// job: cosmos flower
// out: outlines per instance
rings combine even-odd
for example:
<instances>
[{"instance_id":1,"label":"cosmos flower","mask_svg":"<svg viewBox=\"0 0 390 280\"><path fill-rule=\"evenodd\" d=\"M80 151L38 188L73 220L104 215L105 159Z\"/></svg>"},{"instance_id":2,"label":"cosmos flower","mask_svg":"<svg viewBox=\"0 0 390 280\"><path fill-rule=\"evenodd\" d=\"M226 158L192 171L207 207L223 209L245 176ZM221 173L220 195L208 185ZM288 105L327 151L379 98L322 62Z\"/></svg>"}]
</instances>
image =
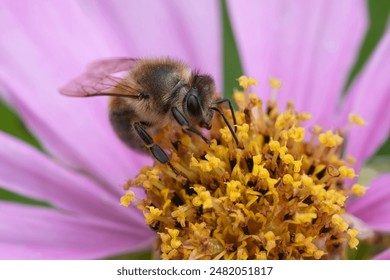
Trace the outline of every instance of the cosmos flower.
<instances>
[{"instance_id":1,"label":"cosmos flower","mask_svg":"<svg viewBox=\"0 0 390 280\"><path fill-rule=\"evenodd\" d=\"M160 164L142 170L135 180L130 180L125 187L143 186L147 197L139 201L131 189L121 198L122 205L127 206L134 202L144 213L147 224L158 233L157 242L161 244L154 254L164 259L333 259L341 257L347 243L352 248L356 248L358 231L342 217L347 196L364 194L365 188L355 183L351 189L345 188L345 178L355 178L354 170L347 163L339 158L343 139L339 132L322 132L318 126L310 133L301 124L311 118L309 114L296 112L292 102L285 111L279 111L276 100L272 98L265 104L252 93L245 96L245 92L235 92L234 98L240 109L235 112L236 132L230 130L215 117L210 134L212 141L208 146L200 137L190 137L178 127L172 126L160 132L156 137L163 147L172 149L171 164L181 174L175 174L169 166ZM247 92L249 84L257 83L254 79L242 76L239 80ZM272 79L271 85L275 93L280 87L282 82ZM225 108L225 114L233 120L231 112ZM305 141L305 134L309 134L310 141Z\"/></svg>"},{"instance_id":2,"label":"cosmos flower","mask_svg":"<svg viewBox=\"0 0 390 280\"><path fill-rule=\"evenodd\" d=\"M155 2L145 1L134 3L117 1L72 3L26 2L22 5L11 1L5 1L7 8L0 11L0 25L2 36L0 43L0 97L14 108L41 143L44 151L40 151L4 133L0 133L0 185L9 190L35 199L49 202L52 207L46 208L1 201L0 259L70 259L101 258L144 249L150 246L155 237L152 231L146 226L142 213L133 207L123 209L118 202L123 193L121 186L127 179L134 178L141 168L152 163L150 158L128 150L115 136L107 122L106 98L83 100L67 99L57 94L57 89L82 71L88 62L104 57L123 56L139 57L169 55L183 60L193 67L208 71L215 77L217 86L221 89L221 36L218 1L185 1ZM290 6L283 2L271 5L261 2L264 7L252 7L256 2L243 6L237 1L229 1L228 6L245 71L250 75L266 80L273 74L284 82L278 96L281 107L289 100L294 100L297 109L313 114L314 120L326 128L346 123L347 112L358 112L367 122L367 126L358 129L351 128L347 136L347 153L357 157L358 167L371 156L388 134L389 113L387 109L389 81L385 76L390 45L390 34L386 35L371 61L351 88L346 99L341 105L338 99L366 27L365 6L346 0L341 8L335 5ZM373 229L386 232L390 231L389 203L390 193L384 188L390 179L387 174L375 180L366 194L349 205L350 212L360 218ZM368 102L365 94L368 90L374 94ZM142 198L142 191L137 190L135 195ZM300 13L310 16L306 22ZM380 257L389 257L385 251ZM208 12L203 10L207 2ZM278 23L269 28L271 22Z\"/></svg>"}]
</instances>

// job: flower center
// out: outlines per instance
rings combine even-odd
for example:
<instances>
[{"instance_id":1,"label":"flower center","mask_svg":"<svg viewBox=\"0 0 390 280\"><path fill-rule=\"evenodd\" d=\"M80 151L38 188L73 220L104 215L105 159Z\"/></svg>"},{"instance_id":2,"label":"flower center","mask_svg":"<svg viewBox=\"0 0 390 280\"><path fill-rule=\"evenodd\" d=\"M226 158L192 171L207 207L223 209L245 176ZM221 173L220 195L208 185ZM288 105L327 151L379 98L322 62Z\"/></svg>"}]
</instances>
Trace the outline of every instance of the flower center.
<instances>
[{"instance_id":1,"label":"flower center","mask_svg":"<svg viewBox=\"0 0 390 280\"><path fill-rule=\"evenodd\" d=\"M352 249L357 247L357 230L351 228L343 219L346 197L352 194L363 195L364 187L357 185L350 189L345 187L344 179L356 177L353 169L341 157L343 139L341 132L323 131L318 127L309 130L302 126L303 121L310 119L310 114L296 112L293 104L289 103L285 111L279 113L275 97L268 101L264 109L262 101L253 94L248 94L248 86L255 84L255 80L247 80L241 76L240 84L245 88L244 92L235 92L234 98L239 108L235 113L237 121L236 134L240 144L237 146L230 131L218 117L214 118L209 137L212 143L208 146L200 137L189 135L178 126L163 128L154 140L171 151L171 164L182 174L176 175L168 165L157 163L152 167L144 167L138 176L126 184L126 190L131 186L142 186L146 193L146 199L138 200L129 189L121 199L121 204L127 206L133 200L144 213L146 222L158 235L159 257L163 259L334 259L342 257L347 243ZM281 85L280 81L272 79L273 95ZM228 118L233 119L228 109L224 111Z\"/></svg>"}]
</instances>

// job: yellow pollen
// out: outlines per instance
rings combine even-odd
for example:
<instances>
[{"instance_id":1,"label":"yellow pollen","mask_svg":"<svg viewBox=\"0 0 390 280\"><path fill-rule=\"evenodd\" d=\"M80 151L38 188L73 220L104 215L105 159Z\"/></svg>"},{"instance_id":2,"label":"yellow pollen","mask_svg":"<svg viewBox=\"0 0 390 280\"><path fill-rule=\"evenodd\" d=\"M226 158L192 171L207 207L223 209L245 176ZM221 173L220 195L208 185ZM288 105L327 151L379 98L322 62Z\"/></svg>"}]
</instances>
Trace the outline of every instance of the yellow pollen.
<instances>
[{"instance_id":1,"label":"yellow pollen","mask_svg":"<svg viewBox=\"0 0 390 280\"><path fill-rule=\"evenodd\" d=\"M268 179L270 176L269 171L262 166L260 165L254 165L252 173L253 175L257 176L262 179Z\"/></svg>"},{"instance_id":2,"label":"yellow pollen","mask_svg":"<svg viewBox=\"0 0 390 280\"><path fill-rule=\"evenodd\" d=\"M365 123L364 119L353 113L350 113L348 117L350 122L360 126L364 126L365 124Z\"/></svg>"},{"instance_id":3,"label":"yellow pollen","mask_svg":"<svg viewBox=\"0 0 390 280\"><path fill-rule=\"evenodd\" d=\"M185 225L186 218L187 212L187 207L185 206L179 206L176 210L172 212L172 217L176 218L177 220L183 228ZM145 215L146 217L146 214Z\"/></svg>"},{"instance_id":4,"label":"yellow pollen","mask_svg":"<svg viewBox=\"0 0 390 280\"><path fill-rule=\"evenodd\" d=\"M261 260L292 259L323 259L342 258L347 247L356 248L360 238L356 229L347 223L345 202L348 196L359 196L364 194L365 188L357 183L351 187L347 186L348 179L357 177L350 160L342 158L343 130L323 132L321 126L306 130L303 122L311 118L309 114L297 112L290 101L284 111L279 108L275 98L264 102L248 90L249 86L257 84L254 79L243 76L238 79L244 90L235 92L234 97L239 109L234 114L236 121L234 128L239 144L235 142L231 132L219 114L213 118L211 129L204 134L210 141L209 145L197 135L186 133L179 125L171 124L154 135L154 141L168 152L171 165L155 162L153 166L142 168L138 176L124 184L125 189L141 186L146 194L142 199L135 197L133 192L129 190L120 199L121 205L127 206L133 203L144 215L146 224L156 232L156 256L161 259L215 259L232 260L257 259ZM280 87L281 82L273 78L270 82L274 94ZM221 105L221 109L231 124L233 117L231 111ZM176 175L171 166L181 173Z\"/></svg>"},{"instance_id":5,"label":"yellow pollen","mask_svg":"<svg viewBox=\"0 0 390 280\"><path fill-rule=\"evenodd\" d=\"M348 164L352 165L356 163L356 159L353 157L349 155L347 155L346 159L345 159Z\"/></svg>"},{"instance_id":6,"label":"yellow pollen","mask_svg":"<svg viewBox=\"0 0 390 280\"><path fill-rule=\"evenodd\" d=\"M245 96L243 92L235 90L233 95L234 99L237 103L243 104L245 101Z\"/></svg>"},{"instance_id":7,"label":"yellow pollen","mask_svg":"<svg viewBox=\"0 0 390 280\"><path fill-rule=\"evenodd\" d=\"M262 161L262 156L260 155L257 155L253 156L253 159L254 165L260 165Z\"/></svg>"},{"instance_id":8,"label":"yellow pollen","mask_svg":"<svg viewBox=\"0 0 390 280\"><path fill-rule=\"evenodd\" d=\"M343 142L343 138L338 135L333 133L333 132L329 130L325 133L321 133L318 138L320 142L321 143L328 147L333 148L333 147L341 145Z\"/></svg>"},{"instance_id":9,"label":"yellow pollen","mask_svg":"<svg viewBox=\"0 0 390 280\"><path fill-rule=\"evenodd\" d=\"M366 192L366 187L363 186L359 184L354 184L351 189L354 194L358 196L363 196Z\"/></svg>"},{"instance_id":10,"label":"yellow pollen","mask_svg":"<svg viewBox=\"0 0 390 280\"><path fill-rule=\"evenodd\" d=\"M238 127L237 130L237 135L238 139L243 141L247 139L248 139L248 135L249 125L247 124L243 124L243 125Z\"/></svg>"},{"instance_id":11,"label":"yellow pollen","mask_svg":"<svg viewBox=\"0 0 390 280\"><path fill-rule=\"evenodd\" d=\"M254 78L245 76L242 76L238 78L239 85L243 88L246 89L250 86L255 85L259 84L258 83Z\"/></svg>"},{"instance_id":12,"label":"yellow pollen","mask_svg":"<svg viewBox=\"0 0 390 280\"><path fill-rule=\"evenodd\" d=\"M295 235L295 243L300 244L300 243L304 243L305 239L305 236L301 233L299 233Z\"/></svg>"},{"instance_id":13,"label":"yellow pollen","mask_svg":"<svg viewBox=\"0 0 390 280\"><path fill-rule=\"evenodd\" d=\"M299 113L297 117L298 117L299 120L303 121L310 120L312 117L312 115L308 113Z\"/></svg>"},{"instance_id":14,"label":"yellow pollen","mask_svg":"<svg viewBox=\"0 0 390 280\"><path fill-rule=\"evenodd\" d=\"M305 174L306 175L304 175L301 177L302 183L305 187L308 187L312 185L313 183L313 179Z\"/></svg>"},{"instance_id":15,"label":"yellow pollen","mask_svg":"<svg viewBox=\"0 0 390 280\"><path fill-rule=\"evenodd\" d=\"M220 164L220 159L215 157L211 155L207 155L205 156L206 160L202 160L198 161L196 158L192 157L191 160L191 166L194 167L198 167L204 172L209 172L216 168L218 168Z\"/></svg>"},{"instance_id":16,"label":"yellow pollen","mask_svg":"<svg viewBox=\"0 0 390 280\"><path fill-rule=\"evenodd\" d=\"M255 259L258 260L267 260L267 255L265 251L261 251L257 253L256 252Z\"/></svg>"},{"instance_id":17,"label":"yellow pollen","mask_svg":"<svg viewBox=\"0 0 390 280\"><path fill-rule=\"evenodd\" d=\"M320 134L322 132L322 128L320 126L316 125L313 127L313 134L316 135Z\"/></svg>"},{"instance_id":18,"label":"yellow pollen","mask_svg":"<svg viewBox=\"0 0 390 280\"><path fill-rule=\"evenodd\" d=\"M151 224L158 219L159 215L160 217L163 212L159 209L152 206L147 207L149 208L150 213L145 213L145 219L147 224Z\"/></svg>"},{"instance_id":19,"label":"yellow pollen","mask_svg":"<svg viewBox=\"0 0 390 280\"><path fill-rule=\"evenodd\" d=\"M355 229L348 229L348 231L347 232L350 238L348 242L348 245L353 249L357 249L357 245L359 244L359 240L355 237L357 236L359 232Z\"/></svg>"},{"instance_id":20,"label":"yellow pollen","mask_svg":"<svg viewBox=\"0 0 390 280\"><path fill-rule=\"evenodd\" d=\"M171 236L168 234L164 233L160 233L160 236L163 243L166 243L171 240Z\"/></svg>"},{"instance_id":21,"label":"yellow pollen","mask_svg":"<svg viewBox=\"0 0 390 280\"><path fill-rule=\"evenodd\" d=\"M294 182L293 177L289 174L285 174L283 177L283 183L286 184L292 184Z\"/></svg>"},{"instance_id":22,"label":"yellow pollen","mask_svg":"<svg viewBox=\"0 0 390 280\"><path fill-rule=\"evenodd\" d=\"M311 221L317 217L316 213L296 213L294 217L294 221L299 224L306 223L310 223Z\"/></svg>"},{"instance_id":23,"label":"yellow pollen","mask_svg":"<svg viewBox=\"0 0 390 280\"><path fill-rule=\"evenodd\" d=\"M314 253L314 258L318 260L322 258L321 257L325 254L325 252L320 250L316 250Z\"/></svg>"},{"instance_id":24,"label":"yellow pollen","mask_svg":"<svg viewBox=\"0 0 390 280\"><path fill-rule=\"evenodd\" d=\"M280 136L281 140L287 141L289 139L289 135L288 131L283 130L283 131L280 132Z\"/></svg>"},{"instance_id":25,"label":"yellow pollen","mask_svg":"<svg viewBox=\"0 0 390 280\"><path fill-rule=\"evenodd\" d=\"M176 239L172 239L171 242L171 246L173 249L177 249L182 243L180 240Z\"/></svg>"},{"instance_id":26,"label":"yellow pollen","mask_svg":"<svg viewBox=\"0 0 390 280\"><path fill-rule=\"evenodd\" d=\"M237 181L234 180L227 183L227 193L231 201L234 202L239 198L240 198L240 191L241 183L238 181Z\"/></svg>"},{"instance_id":27,"label":"yellow pollen","mask_svg":"<svg viewBox=\"0 0 390 280\"><path fill-rule=\"evenodd\" d=\"M271 140L269 144L269 146L271 150L271 151L276 152L278 152L280 148L280 143L278 141L272 140Z\"/></svg>"},{"instance_id":28,"label":"yellow pollen","mask_svg":"<svg viewBox=\"0 0 390 280\"><path fill-rule=\"evenodd\" d=\"M180 233L178 229L167 229L168 233L172 238L176 238L179 234Z\"/></svg>"},{"instance_id":29,"label":"yellow pollen","mask_svg":"<svg viewBox=\"0 0 390 280\"><path fill-rule=\"evenodd\" d=\"M282 86L282 82L280 80L273 78L272 77L269 81L271 87L275 89L280 89Z\"/></svg>"},{"instance_id":30,"label":"yellow pollen","mask_svg":"<svg viewBox=\"0 0 390 280\"><path fill-rule=\"evenodd\" d=\"M280 130L284 129L284 128L290 124L293 124L295 121L295 116L290 112L286 112L283 114L279 115L276 121L275 127Z\"/></svg>"},{"instance_id":31,"label":"yellow pollen","mask_svg":"<svg viewBox=\"0 0 390 280\"><path fill-rule=\"evenodd\" d=\"M302 160L294 160L293 163L294 168L294 172L296 172L296 173L300 172L302 165Z\"/></svg>"},{"instance_id":32,"label":"yellow pollen","mask_svg":"<svg viewBox=\"0 0 390 280\"><path fill-rule=\"evenodd\" d=\"M128 207L130 205L131 201L133 201L135 197L135 195L133 191L127 191L125 195L120 198L120 205L125 206L123 207Z\"/></svg>"},{"instance_id":33,"label":"yellow pollen","mask_svg":"<svg viewBox=\"0 0 390 280\"><path fill-rule=\"evenodd\" d=\"M276 245L275 239L276 239L275 235L272 231L268 231L268 232L264 234L264 236L267 242L266 243L265 249L269 252L270 251L277 246Z\"/></svg>"},{"instance_id":34,"label":"yellow pollen","mask_svg":"<svg viewBox=\"0 0 390 280\"><path fill-rule=\"evenodd\" d=\"M346 166L343 166L339 167L338 171L339 171L341 176L347 178L351 179L355 177L356 176L353 168L350 168Z\"/></svg>"},{"instance_id":35,"label":"yellow pollen","mask_svg":"<svg viewBox=\"0 0 390 280\"><path fill-rule=\"evenodd\" d=\"M332 216L332 223L338 227L341 231L346 231L348 229L348 225L343 219L340 215L336 214Z\"/></svg>"},{"instance_id":36,"label":"yellow pollen","mask_svg":"<svg viewBox=\"0 0 390 280\"><path fill-rule=\"evenodd\" d=\"M284 157L281 156L281 157L284 162L284 163L289 164L293 163L294 161L294 159L292 155L288 154L286 155L282 156Z\"/></svg>"},{"instance_id":37,"label":"yellow pollen","mask_svg":"<svg viewBox=\"0 0 390 280\"><path fill-rule=\"evenodd\" d=\"M288 136L294 140L294 141L298 142L302 142L304 140L305 134L305 129L301 127L296 128L294 127L288 131Z\"/></svg>"},{"instance_id":38,"label":"yellow pollen","mask_svg":"<svg viewBox=\"0 0 390 280\"><path fill-rule=\"evenodd\" d=\"M231 141L233 138L230 131L226 126L225 128L221 128L220 130L221 136L222 139L227 142L231 142Z\"/></svg>"},{"instance_id":39,"label":"yellow pollen","mask_svg":"<svg viewBox=\"0 0 390 280\"><path fill-rule=\"evenodd\" d=\"M196 192L198 194L197 196L193 198L192 202L194 206L198 206L198 207L202 205L204 209L211 208L212 206L212 201L211 196L209 191L206 191L205 187L196 185L194 188Z\"/></svg>"}]
</instances>

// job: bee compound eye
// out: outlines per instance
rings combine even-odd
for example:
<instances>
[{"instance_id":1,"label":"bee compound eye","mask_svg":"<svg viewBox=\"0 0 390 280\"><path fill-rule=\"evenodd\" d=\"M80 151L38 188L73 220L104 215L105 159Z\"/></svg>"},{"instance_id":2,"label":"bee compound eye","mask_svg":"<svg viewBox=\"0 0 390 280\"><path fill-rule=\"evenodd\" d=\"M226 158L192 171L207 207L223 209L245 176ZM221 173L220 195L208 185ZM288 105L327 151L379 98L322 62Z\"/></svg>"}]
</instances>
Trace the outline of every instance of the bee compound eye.
<instances>
[{"instance_id":1,"label":"bee compound eye","mask_svg":"<svg viewBox=\"0 0 390 280\"><path fill-rule=\"evenodd\" d=\"M196 96L190 96L187 101L187 109L189 113L193 115L196 115L202 112L200 112L199 102Z\"/></svg>"}]
</instances>

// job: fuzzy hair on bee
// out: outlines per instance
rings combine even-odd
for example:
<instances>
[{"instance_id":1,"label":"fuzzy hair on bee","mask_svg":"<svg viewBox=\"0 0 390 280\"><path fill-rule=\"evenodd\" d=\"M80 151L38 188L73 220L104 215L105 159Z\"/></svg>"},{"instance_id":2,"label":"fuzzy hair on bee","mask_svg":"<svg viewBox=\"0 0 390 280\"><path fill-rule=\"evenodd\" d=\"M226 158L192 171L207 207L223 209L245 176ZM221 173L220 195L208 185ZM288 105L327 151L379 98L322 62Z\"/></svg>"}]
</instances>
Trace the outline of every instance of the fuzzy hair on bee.
<instances>
[{"instance_id":1,"label":"fuzzy hair on bee","mask_svg":"<svg viewBox=\"0 0 390 280\"><path fill-rule=\"evenodd\" d=\"M237 144L238 142L235 132L223 112L218 108L218 104L227 103L232 113L234 125L236 124L232 105L229 99L215 99L215 82L211 76L194 71L183 62L169 58L138 59L130 58L114 58L97 61L89 65L84 73L67 84L59 90L63 95L78 97L103 96L110 96L109 107L109 117L113 128L119 138L130 147L143 152L146 147L157 160L170 165L169 158L163 149L153 141L152 135L165 126L171 123L178 123L185 131L196 134L209 144L209 141L198 128L210 129L212 120L215 112L220 114L229 128Z\"/></svg>"}]
</instances>

